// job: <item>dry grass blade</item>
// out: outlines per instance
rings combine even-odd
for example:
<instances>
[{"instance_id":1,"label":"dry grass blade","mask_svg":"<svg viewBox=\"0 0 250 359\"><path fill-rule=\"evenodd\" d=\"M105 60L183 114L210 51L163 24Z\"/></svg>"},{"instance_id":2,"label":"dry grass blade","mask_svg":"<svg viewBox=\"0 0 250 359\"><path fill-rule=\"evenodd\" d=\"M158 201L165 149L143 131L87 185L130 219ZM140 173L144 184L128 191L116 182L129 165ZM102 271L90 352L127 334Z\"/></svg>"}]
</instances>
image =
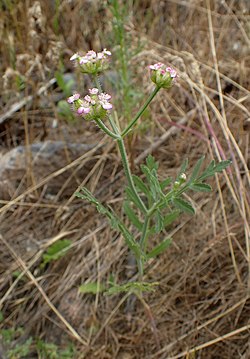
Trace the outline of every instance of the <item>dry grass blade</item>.
<instances>
[{"instance_id":1,"label":"dry grass blade","mask_svg":"<svg viewBox=\"0 0 250 359\"><path fill-rule=\"evenodd\" d=\"M24 328L24 335L19 338L21 345L27 334L33 337L33 349L38 338L63 350L69 341L75 346L77 358L123 359L199 357L209 359L249 358L250 208L250 150L249 31L250 9L248 0L228 1L173 0L159 1L116 1L123 19L115 20L111 1L38 1L21 2L6 1L1 5L0 28L0 72L2 77L0 107L0 196L1 240L0 255L0 306L4 319L0 323L0 330ZM141 176L140 166L151 153L159 164L159 180L176 177L185 158L189 159L188 177L196 161L205 153L204 167L212 160L231 159L233 165L216 179L208 178L213 191L204 197L197 193L192 194L197 215L177 220L167 227L164 236L174 238L167 251L149 262L145 272L145 281L160 283L155 292L143 294L144 305L134 296L106 296L102 294L81 293L78 288L85 283L98 283L107 288L111 280L118 284L137 280L136 264L118 233L110 229L107 221L92 205L75 197L75 191L85 185L100 202L111 207L132 230L122 208L125 180L115 143L109 141L93 123L71 118L65 100L75 91L85 95L94 84L85 76L75 75L70 58L74 52L100 51L105 47L112 52L112 66L101 79L105 92L112 94L112 103L121 128L125 127L123 108L131 107L132 118L152 89L147 67L160 61L176 69L179 75L177 83L169 92L160 91L140 120L128 147L134 174ZM71 243L66 254L42 267L43 256L51 245L66 238ZM126 93L123 80L127 65L129 87L126 104L120 92ZM41 153L48 144L61 143L43 159ZM163 238L155 236L151 244L153 249Z\"/></svg>"},{"instance_id":2,"label":"dry grass blade","mask_svg":"<svg viewBox=\"0 0 250 359\"><path fill-rule=\"evenodd\" d=\"M66 327L69 331L72 336L83 345L87 345L87 341L79 336L79 335L76 331L70 324L61 314L53 304L48 297L42 288L38 283L36 279L27 267L25 263L23 261L15 252L9 245L2 236L3 235L0 235L0 239L3 243L8 249L13 257L22 268L22 269L41 294L47 304L50 308L62 322Z\"/></svg>"}]
</instances>

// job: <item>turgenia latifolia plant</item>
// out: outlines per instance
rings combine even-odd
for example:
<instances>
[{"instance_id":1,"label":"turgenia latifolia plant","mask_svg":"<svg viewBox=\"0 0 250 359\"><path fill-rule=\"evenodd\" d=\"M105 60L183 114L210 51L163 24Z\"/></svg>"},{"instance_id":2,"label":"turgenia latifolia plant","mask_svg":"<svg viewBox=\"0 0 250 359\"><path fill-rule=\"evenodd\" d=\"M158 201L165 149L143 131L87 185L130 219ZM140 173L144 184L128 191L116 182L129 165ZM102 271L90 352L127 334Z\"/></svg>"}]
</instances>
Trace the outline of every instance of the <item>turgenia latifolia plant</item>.
<instances>
[{"instance_id":1,"label":"turgenia latifolia plant","mask_svg":"<svg viewBox=\"0 0 250 359\"><path fill-rule=\"evenodd\" d=\"M217 172L221 172L232 162L227 159L216 164L214 160L202 171L203 155L196 163L189 176L185 175L189 161L185 160L175 180L168 178L159 181L158 170L158 164L152 155L148 156L145 164L141 165L144 181L141 177L132 174L126 151L124 140L134 129L138 121L151 102L160 90L168 90L174 85L178 78L176 70L159 62L149 66L150 77L154 85L154 89L137 113L125 127L120 130L122 124L117 123L117 117L112 115L111 95L103 92L98 76L108 68L111 52L105 49L101 52L89 51L84 55L74 54L70 59L82 73L91 75L96 87L89 89L89 93L83 97L77 92L68 98L68 103L72 105L72 110L86 121L94 121L103 132L117 142L127 183L123 205L123 214L129 219L130 225L125 225L124 218L119 218L113 209L100 203L86 187L81 188L75 195L94 204L99 212L108 218L111 227L122 235L129 249L136 258L138 273L138 281L130 282L120 285L113 284L105 291L109 294L124 292L130 292L139 293L152 290L157 283L148 283L143 281L145 267L148 261L160 255L171 244L171 238L162 238L156 246L152 248L151 239L156 236L160 237L166 228L184 212L194 215L195 210L190 202L183 195L188 191L210 192L212 188L206 181L208 177L214 176Z\"/></svg>"}]
</instances>

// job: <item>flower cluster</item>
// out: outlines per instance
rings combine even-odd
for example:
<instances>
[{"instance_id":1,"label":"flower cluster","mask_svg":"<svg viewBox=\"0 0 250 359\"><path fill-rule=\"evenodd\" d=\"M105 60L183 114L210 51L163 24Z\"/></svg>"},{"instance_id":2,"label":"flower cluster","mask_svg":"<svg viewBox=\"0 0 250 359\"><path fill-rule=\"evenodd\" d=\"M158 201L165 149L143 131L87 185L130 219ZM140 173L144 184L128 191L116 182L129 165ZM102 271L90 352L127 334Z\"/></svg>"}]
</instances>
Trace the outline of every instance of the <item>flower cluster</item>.
<instances>
[{"instance_id":1,"label":"flower cluster","mask_svg":"<svg viewBox=\"0 0 250 359\"><path fill-rule=\"evenodd\" d=\"M111 52L105 49L101 52L97 53L95 51L91 50L86 53L86 54L87 55L81 56L77 53L73 55L70 59L70 60L75 62L76 65L80 68L81 72L95 75L107 69L108 67L108 57L111 56Z\"/></svg>"},{"instance_id":2,"label":"flower cluster","mask_svg":"<svg viewBox=\"0 0 250 359\"><path fill-rule=\"evenodd\" d=\"M178 76L176 71L172 68L171 67L167 67L162 63L157 63L153 65L150 65L149 67L151 71L151 80L159 87L169 89L172 85L173 82L175 82Z\"/></svg>"},{"instance_id":3,"label":"flower cluster","mask_svg":"<svg viewBox=\"0 0 250 359\"><path fill-rule=\"evenodd\" d=\"M112 98L109 94L103 93L99 93L99 90L97 88L89 89L89 95L87 95L82 99L80 98L80 94L76 93L68 98L68 103L73 105L73 109L78 115L83 115L86 120L90 120L103 119L107 116L107 111L112 110L112 104L108 101Z\"/></svg>"}]
</instances>

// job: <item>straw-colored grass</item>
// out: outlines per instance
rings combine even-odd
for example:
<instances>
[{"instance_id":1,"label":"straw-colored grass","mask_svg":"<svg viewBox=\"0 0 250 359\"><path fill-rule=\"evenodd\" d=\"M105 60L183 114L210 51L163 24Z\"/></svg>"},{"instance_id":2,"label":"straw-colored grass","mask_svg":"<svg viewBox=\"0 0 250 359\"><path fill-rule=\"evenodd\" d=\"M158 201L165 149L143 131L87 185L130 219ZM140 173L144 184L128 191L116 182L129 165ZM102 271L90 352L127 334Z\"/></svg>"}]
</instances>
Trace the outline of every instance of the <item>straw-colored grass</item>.
<instances>
[{"instance_id":1,"label":"straw-colored grass","mask_svg":"<svg viewBox=\"0 0 250 359\"><path fill-rule=\"evenodd\" d=\"M65 72L73 72L69 59L70 55L79 50L112 48L112 15L107 1L61 1L57 10L53 1L8 1L1 5L0 24L1 81L0 146L0 273L0 309L4 317L0 328L23 327L27 336L39 337L63 347L68 341L72 341L78 350L77 358L151 359L198 358L212 359L249 358L250 312L250 182L249 163L250 105L250 6L247 0L231 1L187 0L144 1L126 2L129 16L126 20L125 28L131 39L131 47L136 48L138 39L145 45L129 62L137 76L134 83L146 96L152 88L146 69L147 65L159 61L172 64L178 71L180 77L177 85L168 92L161 91L150 107L151 112L135 135L131 156L135 170L139 174L139 166L148 154L152 153L160 163L161 177L175 176L184 158L189 158L190 166L205 153L207 163L212 159L232 159L232 167L211 181L214 191L206 196L194 195L197 214L193 217L184 216L167 231L175 239L169 250L149 264L146 270L145 280L161 282L155 292L145 294L142 301L127 295L112 296L79 294L78 286L87 281L107 282L111 273L119 283L137 278L133 262L120 236L110 229L105 219L90 205L75 198L72 193L84 184L103 202L108 203L120 214L125 181L115 144L100 133L93 123L78 122L70 123L58 117L55 103L64 96L53 80L60 61L64 62ZM40 264L46 249L60 237L72 240L71 248L64 257L41 269ZM54 158L41 156L34 160L31 144L63 141L64 146L53 154ZM19 146L27 146L23 153L16 153L14 165L6 171L2 171L4 155ZM78 88L89 86L78 77ZM25 90L20 88L21 77L26 82ZM89 145L83 151L79 145L83 143ZM18 278L12 277L15 271L21 272ZM72 144L78 144L77 150L72 151Z\"/></svg>"}]
</instances>

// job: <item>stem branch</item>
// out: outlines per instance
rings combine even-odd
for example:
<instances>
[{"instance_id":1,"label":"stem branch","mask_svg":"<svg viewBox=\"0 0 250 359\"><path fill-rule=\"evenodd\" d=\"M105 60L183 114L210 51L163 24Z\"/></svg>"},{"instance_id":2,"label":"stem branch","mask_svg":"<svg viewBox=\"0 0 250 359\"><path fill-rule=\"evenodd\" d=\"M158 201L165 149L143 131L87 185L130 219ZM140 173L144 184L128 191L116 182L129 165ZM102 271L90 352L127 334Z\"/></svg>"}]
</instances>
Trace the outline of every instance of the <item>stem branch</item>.
<instances>
[{"instance_id":1,"label":"stem branch","mask_svg":"<svg viewBox=\"0 0 250 359\"><path fill-rule=\"evenodd\" d=\"M108 135L114 139L116 139L117 140L119 138L121 137L119 135L112 132L102 121L103 120L97 119L95 121L99 128L101 129Z\"/></svg>"},{"instance_id":2,"label":"stem branch","mask_svg":"<svg viewBox=\"0 0 250 359\"><path fill-rule=\"evenodd\" d=\"M126 135L135 124L141 116L149 104L153 99L156 95L160 89L161 88L156 86L155 88L144 104L140 109L137 114L136 114L134 118L123 131L121 135L122 137L126 136Z\"/></svg>"}]
</instances>

